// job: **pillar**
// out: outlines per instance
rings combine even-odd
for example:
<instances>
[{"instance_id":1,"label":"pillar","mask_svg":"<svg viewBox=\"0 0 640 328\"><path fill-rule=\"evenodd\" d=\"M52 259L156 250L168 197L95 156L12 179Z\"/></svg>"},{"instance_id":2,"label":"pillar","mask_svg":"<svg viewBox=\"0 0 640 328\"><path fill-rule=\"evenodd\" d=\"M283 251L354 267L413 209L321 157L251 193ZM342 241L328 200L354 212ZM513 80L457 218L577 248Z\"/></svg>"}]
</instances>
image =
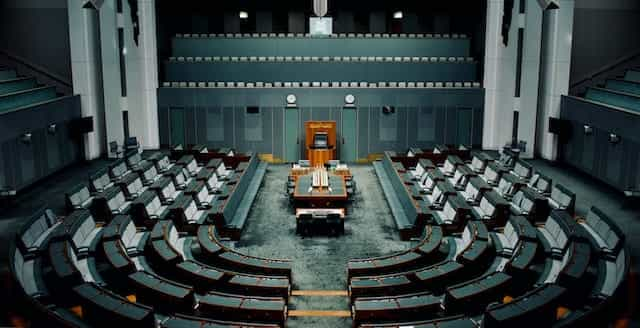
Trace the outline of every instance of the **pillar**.
<instances>
[{"instance_id":1,"label":"pillar","mask_svg":"<svg viewBox=\"0 0 640 328\"><path fill-rule=\"evenodd\" d=\"M73 93L80 95L82 115L84 117L93 117L93 132L84 135L84 159L89 160L99 158L106 150L104 140L105 133L104 126L104 109L101 88L101 77L98 65L100 65L98 11L82 8L84 4L76 0L68 0L69 33L70 37L70 51L73 87Z\"/></svg>"},{"instance_id":2,"label":"pillar","mask_svg":"<svg viewBox=\"0 0 640 328\"><path fill-rule=\"evenodd\" d=\"M544 52L542 56L542 77L540 103L539 140L539 148L540 156L549 160L555 160L557 156L558 141L557 136L548 132L548 122L550 117L560 117L561 96L568 94L569 87L574 14L575 0L558 0L559 9L549 10L545 14L543 33L544 44L543 46Z\"/></svg>"}]
</instances>

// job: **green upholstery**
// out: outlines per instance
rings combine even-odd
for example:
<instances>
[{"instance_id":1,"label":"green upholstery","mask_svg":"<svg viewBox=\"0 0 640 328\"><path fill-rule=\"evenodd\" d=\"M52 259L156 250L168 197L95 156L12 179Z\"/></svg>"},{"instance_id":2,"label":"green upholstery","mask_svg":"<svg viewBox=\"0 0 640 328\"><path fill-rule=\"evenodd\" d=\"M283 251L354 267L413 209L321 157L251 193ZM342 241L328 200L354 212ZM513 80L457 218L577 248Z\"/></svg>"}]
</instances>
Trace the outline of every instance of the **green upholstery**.
<instances>
[{"instance_id":1,"label":"green upholstery","mask_svg":"<svg viewBox=\"0 0 640 328\"><path fill-rule=\"evenodd\" d=\"M636 70L628 70L625 75L624 79L630 81L636 82L640 82L640 71Z\"/></svg>"},{"instance_id":2,"label":"green upholstery","mask_svg":"<svg viewBox=\"0 0 640 328\"><path fill-rule=\"evenodd\" d=\"M54 99L57 95L54 87L40 87L16 92L0 96L0 113L5 111L38 103Z\"/></svg>"},{"instance_id":3,"label":"green upholstery","mask_svg":"<svg viewBox=\"0 0 640 328\"><path fill-rule=\"evenodd\" d=\"M454 39L442 38L315 38L251 38L247 37L239 38L184 38L174 37L172 41L172 55L177 56L314 56L463 56L469 56L471 40L467 38Z\"/></svg>"},{"instance_id":4,"label":"green upholstery","mask_svg":"<svg viewBox=\"0 0 640 328\"><path fill-rule=\"evenodd\" d=\"M243 82L257 81L268 82L286 81L295 82L330 81L350 81L367 82L390 81L406 81L410 82L429 81L455 82L476 81L476 62L452 63L447 62L427 63L366 62L337 62L333 61L319 62L175 62L171 61L164 64L166 75L165 80L174 82L187 81L209 82L218 81Z\"/></svg>"},{"instance_id":5,"label":"green upholstery","mask_svg":"<svg viewBox=\"0 0 640 328\"><path fill-rule=\"evenodd\" d=\"M636 111L640 112L640 96L636 96L631 94L618 92L604 89L596 88L589 88L585 96L586 99L618 107L624 108L629 110Z\"/></svg>"},{"instance_id":6,"label":"green upholstery","mask_svg":"<svg viewBox=\"0 0 640 328\"><path fill-rule=\"evenodd\" d=\"M636 95L640 95L640 82L629 81L625 80L619 80L607 80L605 87L607 89L621 92L628 93Z\"/></svg>"},{"instance_id":7,"label":"green upholstery","mask_svg":"<svg viewBox=\"0 0 640 328\"><path fill-rule=\"evenodd\" d=\"M14 79L18 76L17 75L15 70L1 69L0 70L0 81L12 79Z\"/></svg>"},{"instance_id":8,"label":"green upholstery","mask_svg":"<svg viewBox=\"0 0 640 328\"><path fill-rule=\"evenodd\" d=\"M0 81L0 95L3 95L15 92L36 88L37 83L35 78L15 78L17 79L12 79Z\"/></svg>"}]
</instances>

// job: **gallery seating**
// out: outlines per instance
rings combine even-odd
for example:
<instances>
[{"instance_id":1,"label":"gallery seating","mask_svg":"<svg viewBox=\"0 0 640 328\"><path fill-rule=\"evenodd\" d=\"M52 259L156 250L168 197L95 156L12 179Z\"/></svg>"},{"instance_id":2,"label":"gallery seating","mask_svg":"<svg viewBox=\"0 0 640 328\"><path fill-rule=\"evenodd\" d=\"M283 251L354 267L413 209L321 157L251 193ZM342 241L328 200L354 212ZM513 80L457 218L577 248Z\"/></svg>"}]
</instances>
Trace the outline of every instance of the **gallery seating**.
<instances>
[{"instance_id":1,"label":"gallery seating","mask_svg":"<svg viewBox=\"0 0 640 328\"><path fill-rule=\"evenodd\" d=\"M414 247L406 251L374 258L356 259L349 260L347 267L347 274L349 279L356 276L373 276L405 271L413 268L417 268L426 263L436 260L441 260L444 254L439 252L439 247L443 239L443 229L438 226L425 226L421 241Z\"/></svg>"},{"instance_id":2,"label":"gallery seating","mask_svg":"<svg viewBox=\"0 0 640 328\"><path fill-rule=\"evenodd\" d=\"M510 210L510 204L495 191L488 191L483 194L478 206L473 207L473 214L475 218L484 222L491 227L497 226L502 227L509 218Z\"/></svg>"},{"instance_id":3,"label":"gallery seating","mask_svg":"<svg viewBox=\"0 0 640 328\"><path fill-rule=\"evenodd\" d=\"M174 202L175 199L180 195L181 195L181 191L178 191L175 186L174 182L171 178L167 177L161 177L149 187L149 190L154 190L160 198L162 204L166 206Z\"/></svg>"},{"instance_id":4,"label":"gallery seating","mask_svg":"<svg viewBox=\"0 0 640 328\"><path fill-rule=\"evenodd\" d=\"M431 211L431 217L434 223L441 226L448 231L461 231L466 223L471 217L471 208L461 196L457 195L448 197L441 210Z\"/></svg>"},{"instance_id":5,"label":"gallery seating","mask_svg":"<svg viewBox=\"0 0 640 328\"><path fill-rule=\"evenodd\" d=\"M121 160L117 160L115 163L110 165L109 170L109 176L112 182L116 183L119 182L127 175L131 172L127 166L126 161L122 159Z\"/></svg>"},{"instance_id":6,"label":"gallery seating","mask_svg":"<svg viewBox=\"0 0 640 328\"><path fill-rule=\"evenodd\" d=\"M424 328L450 327L461 328L476 328L477 326L475 321L463 315L453 316L423 321L411 321L413 322L404 321L388 323L375 323L367 324L367 323L359 325L360 328L371 328L375 327L382 328L401 328L405 327Z\"/></svg>"},{"instance_id":7,"label":"gallery seating","mask_svg":"<svg viewBox=\"0 0 640 328\"><path fill-rule=\"evenodd\" d=\"M460 191L460 195L465 198L465 199L470 205L474 206L479 204L485 192L492 190L492 187L487 184L482 178L478 177L471 177L464 190Z\"/></svg>"},{"instance_id":8,"label":"gallery seating","mask_svg":"<svg viewBox=\"0 0 640 328\"><path fill-rule=\"evenodd\" d=\"M507 200L511 201L511 200L519 189L526 184L518 177L510 173L504 173L501 177L497 186L496 190L499 194L499 195L503 197Z\"/></svg>"},{"instance_id":9,"label":"gallery seating","mask_svg":"<svg viewBox=\"0 0 640 328\"><path fill-rule=\"evenodd\" d=\"M446 160L441 170L442 170L443 174L448 177L453 177L456 170L458 166L465 165L463 161L458 156L454 155L449 155Z\"/></svg>"},{"instance_id":10,"label":"gallery seating","mask_svg":"<svg viewBox=\"0 0 640 328\"><path fill-rule=\"evenodd\" d=\"M210 192L206 185L206 182L202 181L197 181L193 180L187 187L184 192L184 194L193 197L196 202L198 209L203 210L211 208L214 204L216 200L217 195Z\"/></svg>"},{"instance_id":11,"label":"gallery seating","mask_svg":"<svg viewBox=\"0 0 640 328\"><path fill-rule=\"evenodd\" d=\"M96 193L100 193L105 191L114 185L110 178L108 168L103 169L99 170L90 175L89 179L90 181L90 185L92 194Z\"/></svg>"},{"instance_id":12,"label":"gallery seating","mask_svg":"<svg viewBox=\"0 0 640 328\"><path fill-rule=\"evenodd\" d=\"M189 174L185 167L177 165L175 165L162 174L166 177L170 178L175 186L176 189L181 190L185 189L187 185L190 181Z\"/></svg>"},{"instance_id":13,"label":"gallery seating","mask_svg":"<svg viewBox=\"0 0 640 328\"><path fill-rule=\"evenodd\" d=\"M146 190L146 187L144 186L142 181L138 174L133 173L127 175L120 180L117 184L125 194L125 198L129 201L131 201L137 198Z\"/></svg>"},{"instance_id":14,"label":"gallery seating","mask_svg":"<svg viewBox=\"0 0 640 328\"><path fill-rule=\"evenodd\" d=\"M155 165L150 161L145 160L137 166L136 172L138 172L144 186L147 187L151 186L160 176Z\"/></svg>"},{"instance_id":15,"label":"gallery seating","mask_svg":"<svg viewBox=\"0 0 640 328\"><path fill-rule=\"evenodd\" d=\"M163 174L168 170L174 165L166 154L159 152L154 152L146 158L146 160L151 161L155 166L159 174Z\"/></svg>"},{"instance_id":16,"label":"gallery seating","mask_svg":"<svg viewBox=\"0 0 640 328\"><path fill-rule=\"evenodd\" d=\"M528 183L528 187L532 188L532 189L541 194L548 197L550 195L553 184L550 178L538 172L534 172L531 178Z\"/></svg>"},{"instance_id":17,"label":"gallery seating","mask_svg":"<svg viewBox=\"0 0 640 328\"><path fill-rule=\"evenodd\" d=\"M213 320L201 317L191 316L179 314L175 314L165 319L159 323L159 328L191 328L214 327L232 327L255 328L276 328L281 326L275 324L258 323L240 322L236 322Z\"/></svg>"},{"instance_id":18,"label":"gallery seating","mask_svg":"<svg viewBox=\"0 0 640 328\"><path fill-rule=\"evenodd\" d=\"M222 266L231 270L251 274L284 276L291 279L291 262L288 260L259 258L245 255L232 250L221 243L215 226L211 225L200 225L197 231L197 238L203 252L203 256L210 260L214 260Z\"/></svg>"},{"instance_id":19,"label":"gallery seating","mask_svg":"<svg viewBox=\"0 0 640 328\"><path fill-rule=\"evenodd\" d=\"M154 225L156 221L166 219L169 213L169 207L163 204L156 190L150 189L141 194L131 205L130 214L137 226L144 226L150 228Z\"/></svg>"},{"instance_id":20,"label":"gallery seating","mask_svg":"<svg viewBox=\"0 0 640 328\"><path fill-rule=\"evenodd\" d=\"M27 219L22 228L18 230L16 238L17 247L21 250L23 256L28 257L37 255L43 251L47 244L47 240L52 236L52 233L61 223L58 217L49 209L41 208L34 213L31 217Z\"/></svg>"},{"instance_id":21,"label":"gallery seating","mask_svg":"<svg viewBox=\"0 0 640 328\"><path fill-rule=\"evenodd\" d=\"M515 161L513 169L509 172L524 181L527 182L529 181L532 175L533 170L531 166L531 165L520 159L519 159Z\"/></svg>"},{"instance_id":22,"label":"gallery seating","mask_svg":"<svg viewBox=\"0 0 640 328\"><path fill-rule=\"evenodd\" d=\"M470 166L472 170L478 174L483 174L489 162L495 161L494 160L494 158L483 152L475 152L472 158L472 160Z\"/></svg>"},{"instance_id":23,"label":"gallery seating","mask_svg":"<svg viewBox=\"0 0 640 328\"><path fill-rule=\"evenodd\" d=\"M568 211L571 215L575 214L575 204L576 196L573 192L562 185L558 184L555 184L552 189L549 199L549 204L552 209L558 209Z\"/></svg>"},{"instance_id":24,"label":"gallery seating","mask_svg":"<svg viewBox=\"0 0 640 328\"><path fill-rule=\"evenodd\" d=\"M199 209L195 200L191 195L181 194L168 208L169 214L169 218L175 222L178 228L182 231L190 230L194 229L198 226L208 223L210 216L209 210L201 210Z\"/></svg>"},{"instance_id":25,"label":"gallery seating","mask_svg":"<svg viewBox=\"0 0 640 328\"><path fill-rule=\"evenodd\" d=\"M542 326L551 327L556 321L557 313L557 306L560 305L561 299L566 294L566 289L555 284L544 284L532 290L508 303L495 303L488 306L483 316L482 323L482 327L486 328L499 327L537 327Z\"/></svg>"},{"instance_id":26,"label":"gallery seating","mask_svg":"<svg viewBox=\"0 0 640 328\"><path fill-rule=\"evenodd\" d=\"M97 217L101 218L107 221L109 221L116 215L128 213L131 203L126 198L123 191L119 188L114 186L100 193L95 195L92 204L91 212Z\"/></svg>"},{"instance_id":27,"label":"gallery seating","mask_svg":"<svg viewBox=\"0 0 640 328\"><path fill-rule=\"evenodd\" d=\"M430 314L433 316L439 312L442 299L440 296L436 296L429 293L413 294L392 297L368 298L359 298L354 301L352 307L352 315L355 326L365 323L370 323L374 322L378 323L404 321L409 321L421 318Z\"/></svg>"},{"instance_id":28,"label":"gallery seating","mask_svg":"<svg viewBox=\"0 0 640 328\"><path fill-rule=\"evenodd\" d=\"M90 209L93 198L89 189L87 185L83 184L79 184L71 190L65 194L66 207L68 212L78 209Z\"/></svg>"},{"instance_id":29,"label":"gallery seating","mask_svg":"<svg viewBox=\"0 0 640 328\"><path fill-rule=\"evenodd\" d=\"M225 320L238 321L253 321L279 324L283 326L287 316L287 306L284 299L276 297L261 297L253 296L251 297L214 292L211 292L204 295L198 295L198 312L205 314L210 314L218 316Z\"/></svg>"},{"instance_id":30,"label":"gallery seating","mask_svg":"<svg viewBox=\"0 0 640 328\"><path fill-rule=\"evenodd\" d=\"M156 324L153 309L148 306L132 302L108 290L93 283L86 283L73 288L73 292L78 296L82 305L82 311L83 319L89 323L97 327L110 327L117 325L143 327L156 327Z\"/></svg>"},{"instance_id":31,"label":"gallery seating","mask_svg":"<svg viewBox=\"0 0 640 328\"><path fill-rule=\"evenodd\" d=\"M176 282L159 276L153 273L142 271L138 271L129 275L128 278L135 293L137 300L143 304L153 304L156 309L160 311L166 311L170 313L184 311L188 313L194 310L195 301L193 287Z\"/></svg>"},{"instance_id":32,"label":"gallery seating","mask_svg":"<svg viewBox=\"0 0 640 328\"><path fill-rule=\"evenodd\" d=\"M510 207L512 213L516 215L522 215L527 217L534 222L544 222L550 213L550 209L547 198L535 190L528 186L523 186L516 192L511 200Z\"/></svg>"},{"instance_id":33,"label":"gallery seating","mask_svg":"<svg viewBox=\"0 0 640 328\"><path fill-rule=\"evenodd\" d=\"M192 155L185 155L179 159L175 164L184 168L188 174L188 176L194 177L197 176L201 168L199 167L197 162L194 156Z\"/></svg>"},{"instance_id":34,"label":"gallery seating","mask_svg":"<svg viewBox=\"0 0 640 328\"><path fill-rule=\"evenodd\" d=\"M481 312L490 303L502 299L504 296L509 294L512 279L510 275L500 272L494 272L482 276L447 288L442 303L447 313L458 313L463 312L469 314Z\"/></svg>"}]
</instances>

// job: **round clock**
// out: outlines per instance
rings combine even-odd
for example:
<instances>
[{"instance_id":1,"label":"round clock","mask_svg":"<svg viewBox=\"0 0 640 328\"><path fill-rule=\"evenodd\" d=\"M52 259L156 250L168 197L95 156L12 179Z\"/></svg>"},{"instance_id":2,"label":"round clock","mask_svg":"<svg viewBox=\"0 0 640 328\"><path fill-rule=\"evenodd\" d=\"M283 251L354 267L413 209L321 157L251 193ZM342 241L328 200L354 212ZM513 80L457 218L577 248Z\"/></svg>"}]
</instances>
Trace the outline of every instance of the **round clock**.
<instances>
[{"instance_id":1,"label":"round clock","mask_svg":"<svg viewBox=\"0 0 640 328\"><path fill-rule=\"evenodd\" d=\"M348 104L353 104L355 101L355 97L351 94L349 94L345 96L345 102Z\"/></svg>"},{"instance_id":2,"label":"round clock","mask_svg":"<svg viewBox=\"0 0 640 328\"><path fill-rule=\"evenodd\" d=\"M295 104L297 99L295 95L293 94L289 94L286 98L287 103L290 104Z\"/></svg>"}]
</instances>

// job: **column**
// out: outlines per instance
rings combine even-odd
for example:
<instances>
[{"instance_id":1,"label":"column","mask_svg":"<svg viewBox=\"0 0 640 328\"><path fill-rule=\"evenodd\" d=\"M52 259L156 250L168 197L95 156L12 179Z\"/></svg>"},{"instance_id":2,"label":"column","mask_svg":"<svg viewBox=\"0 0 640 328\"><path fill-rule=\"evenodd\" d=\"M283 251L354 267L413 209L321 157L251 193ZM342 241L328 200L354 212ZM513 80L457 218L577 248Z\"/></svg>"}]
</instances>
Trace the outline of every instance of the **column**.
<instances>
[{"instance_id":1,"label":"column","mask_svg":"<svg viewBox=\"0 0 640 328\"><path fill-rule=\"evenodd\" d=\"M521 89L519 102L518 139L526 142L526 151L520 155L524 158L533 158L535 147L535 143L536 122L538 106L538 95L540 68L540 59L542 35L543 11L537 3L533 2L526 2L526 11L524 19L521 23L524 29L521 76Z\"/></svg>"},{"instance_id":2,"label":"column","mask_svg":"<svg viewBox=\"0 0 640 328\"><path fill-rule=\"evenodd\" d=\"M122 116L123 103L121 89L120 53L118 43L118 16L116 10L115 0L106 0L99 12L100 20L100 32L102 63L102 82L105 113L106 141L108 145L111 142L116 141L119 146L122 146L124 141L124 132Z\"/></svg>"},{"instance_id":3,"label":"column","mask_svg":"<svg viewBox=\"0 0 640 328\"><path fill-rule=\"evenodd\" d=\"M136 136L143 149L159 149L158 115L157 100L158 76L156 28L155 5L155 0L138 0L138 16L140 28L139 43L136 47L133 37L133 29L130 12L130 7L125 3L123 16L125 29L125 43L127 50L126 58L127 80L128 90L126 100L126 104L129 114L129 121L131 136Z\"/></svg>"},{"instance_id":4,"label":"column","mask_svg":"<svg viewBox=\"0 0 640 328\"><path fill-rule=\"evenodd\" d=\"M483 148L497 150L512 140L513 114L516 104L514 96L515 92L517 45L518 24L517 5L513 9L513 18L509 34L509 42L507 47L503 45L502 28L504 5L504 0L487 0L487 13L484 84L485 92L483 133Z\"/></svg>"},{"instance_id":5,"label":"column","mask_svg":"<svg viewBox=\"0 0 640 328\"><path fill-rule=\"evenodd\" d=\"M543 33L544 33L543 60L542 88L540 101L541 105L538 136L540 145L539 150L542 157L549 160L555 160L557 156L557 136L548 132L548 122L550 117L560 117L561 96L568 94L570 74L573 28L573 20L575 4L575 0L559 0L559 9L550 10L545 14Z\"/></svg>"},{"instance_id":6,"label":"column","mask_svg":"<svg viewBox=\"0 0 640 328\"><path fill-rule=\"evenodd\" d=\"M73 93L80 95L82 113L82 117L93 117L94 131L84 136L84 158L88 160L99 158L106 150L104 140L104 110L101 89L100 72L98 68L100 55L99 50L99 40L98 11L82 8L83 3L73 0L68 0L68 7L71 65L72 71Z\"/></svg>"}]
</instances>

